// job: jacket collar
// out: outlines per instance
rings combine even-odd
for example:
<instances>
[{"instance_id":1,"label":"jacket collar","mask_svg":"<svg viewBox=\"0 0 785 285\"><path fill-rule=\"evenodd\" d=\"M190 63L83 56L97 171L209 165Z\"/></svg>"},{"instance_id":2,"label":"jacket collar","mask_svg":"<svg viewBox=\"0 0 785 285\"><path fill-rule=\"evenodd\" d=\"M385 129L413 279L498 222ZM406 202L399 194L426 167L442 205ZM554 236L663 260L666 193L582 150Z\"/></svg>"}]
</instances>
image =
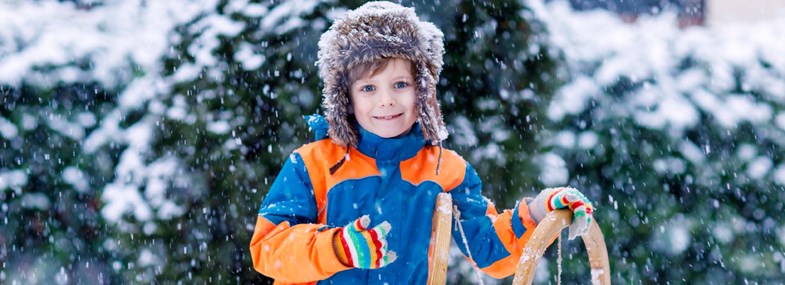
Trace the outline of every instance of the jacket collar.
<instances>
[{"instance_id":1,"label":"jacket collar","mask_svg":"<svg viewBox=\"0 0 785 285\"><path fill-rule=\"evenodd\" d=\"M408 133L395 138L383 138L364 129L355 121L352 122L358 131L358 141L357 149L362 153L367 156L374 158L377 162L390 161L396 162L408 159L415 156L424 146L426 142L423 135L421 127L419 122L416 121Z\"/></svg>"},{"instance_id":2,"label":"jacket collar","mask_svg":"<svg viewBox=\"0 0 785 285\"><path fill-rule=\"evenodd\" d=\"M421 126L419 122L415 122L410 131L406 134L396 138L382 138L362 128L356 120L352 120L352 124L358 131L359 141L356 148L362 153L378 161L391 161L395 162L405 160L415 156L426 143ZM319 140L327 138L329 124L323 116L315 114L304 117L310 129L314 134L314 139Z\"/></svg>"}]
</instances>

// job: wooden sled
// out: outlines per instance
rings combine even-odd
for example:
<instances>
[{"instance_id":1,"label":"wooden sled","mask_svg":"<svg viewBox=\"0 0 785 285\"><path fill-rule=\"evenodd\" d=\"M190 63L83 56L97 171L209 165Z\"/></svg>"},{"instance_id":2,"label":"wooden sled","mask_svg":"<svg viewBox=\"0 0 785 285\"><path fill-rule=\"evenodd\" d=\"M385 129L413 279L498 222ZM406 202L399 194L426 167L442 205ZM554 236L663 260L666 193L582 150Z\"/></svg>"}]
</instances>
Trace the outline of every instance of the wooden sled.
<instances>
[{"instance_id":1,"label":"wooden sled","mask_svg":"<svg viewBox=\"0 0 785 285\"><path fill-rule=\"evenodd\" d=\"M517 265L515 276L513 280L513 285L528 285L532 284L535 270L546 249L572 221L572 213L568 210L558 210L548 214L535 229L525 248ZM452 200L450 195L446 193L440 193L437 197L436 207L433 219L434 230L433 251L430 275L428 281L430 285L442 285L446 283L446 276L451 238L452 222ZM587 252L591 269L591 284L600 284L607 285L611 284L611 274L607 250L603 235L595 219L591 224L589 232L582 236Z\"/></svg>"}]
</instances>

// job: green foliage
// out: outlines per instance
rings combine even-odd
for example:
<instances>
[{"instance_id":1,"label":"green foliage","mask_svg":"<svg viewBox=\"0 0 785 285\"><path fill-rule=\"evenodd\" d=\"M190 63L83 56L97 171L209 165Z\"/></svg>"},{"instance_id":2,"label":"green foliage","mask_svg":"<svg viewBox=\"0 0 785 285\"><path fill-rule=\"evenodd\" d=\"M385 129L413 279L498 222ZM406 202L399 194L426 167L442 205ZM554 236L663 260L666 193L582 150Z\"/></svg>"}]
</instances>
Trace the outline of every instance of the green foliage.
<instances>
[{"instance_id":1,"label":"green foliage","mask_svg":"<svg viewBox=\"0 0 785 285\"><path fill-rule=\"evenodd\" d=\"M100 213L100 190L112 176L120 149L112 148L87 155L82 148L81 141L114 104L115 94L104 91L98 84L59 84L45 91L26 84L18 88L0 87L3 102L0 106L0 113L6 124L4 131L11 129L15 130L0 137L0 171L3 175L16 172L23 179L2 179L4 189L0 189L0 224L0 261L4 268L21 268L27 271L2 270L2 283L27 282L38 283L52 277L64 278L60 271L75 272L81 282L93 283L112 280L107 264L95 260L112 260L112 253L101 247L106 235L106 224Z\"/></svg>"},{"instance_id":2,"label":"green foliage","mask_svg":"<svg viewBox=\"0 0 785 285\"><path fill-rule=\"evenodd\" d=\"M783 216L783 187L774 183L769 175L753 168L754 163L772 163L776 165L783 163L782 149L785 133L769 122L739 121L735 127L727 127L717 119L725 110L713 111L696 107L698 122L683 128L670 124L657 128L649 127L637 117L633 101L658 82L653 78L634 80L620 76L616 82L600 88L606 93L589 100L585 110L552 122L545 129L577 136L588 135L598 137L596 144L584 147L556 142L553 149L565 160L572 178L569 184L584 190L597 206L596 215L603 230L611 259L614 283L660 284L676 280L709 284L724 283L780 283L783 245L779 237ZM768 93L762 89L739 89L745 79L738 73L732 88L709 95L724 99L736 96L752 100L759 106L779 107L781 103L761 95ZM565 280L581 280L588 275L588 266L584 258L571 258L563 265L571 270L565 273ZM707 68L698 61L680 67L674 76ZM573 242L567 252L583 255ZM703 92L699 91L680 93L687 98Z\"/></svg>"}]
</instances>

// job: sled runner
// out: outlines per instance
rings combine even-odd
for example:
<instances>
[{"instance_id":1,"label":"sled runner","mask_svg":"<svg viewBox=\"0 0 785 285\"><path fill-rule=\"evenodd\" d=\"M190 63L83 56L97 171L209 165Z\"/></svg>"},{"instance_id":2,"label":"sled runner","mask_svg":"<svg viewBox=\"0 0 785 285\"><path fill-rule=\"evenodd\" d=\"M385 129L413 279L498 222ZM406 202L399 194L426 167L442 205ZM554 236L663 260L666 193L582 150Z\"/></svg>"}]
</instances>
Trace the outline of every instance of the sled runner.
<instances>
[{"instance_id":1,"label":"sled runner","mask_svg":"<svg viewBox=\"0 0 785 285\"><path fill-rule=\"evenodd\" d=\"M569 226L572 220L572 213L568 210L558 210L548 214L538 225L525 247L518 263L514 279L512 285L528 285L532 284L535 270L547 247L560 235L561 231ZM451 237L453 215L451 195L444 193L440 193L437 198L436 207L434 214L434 242L429 284L434 285L445 285ZM607 250L603 235L595 219L591 224L589 232L582 236L589 260L591 269L591 284L611 284L611 274Z\"/></svg>"}]
</instances>

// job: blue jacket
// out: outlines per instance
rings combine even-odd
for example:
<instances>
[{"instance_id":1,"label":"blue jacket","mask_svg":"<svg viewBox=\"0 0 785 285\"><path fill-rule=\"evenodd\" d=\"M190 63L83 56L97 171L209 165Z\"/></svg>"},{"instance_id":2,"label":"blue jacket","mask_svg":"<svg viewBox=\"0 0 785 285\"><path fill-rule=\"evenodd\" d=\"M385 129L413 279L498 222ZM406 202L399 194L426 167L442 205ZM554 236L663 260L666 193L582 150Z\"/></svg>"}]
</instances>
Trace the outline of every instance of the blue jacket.
<instances>
[{"instance_id":1,"label":"blue jacket","mask_svg":"<svg viewBox=\"0 0 785 285\"><path fill-rule=\"evenodd\" d=\"M355 124L359 132L359 142L356 148L348 148L334 144L330 139L325 137L327 125L322 117L310 117L309 123L319 137L317 141L303 146L290 155L270 189L259 210L255 229L250 246L255 269L261 273L276 279L276 284L408 284L426 284L429 272L429 256L431 252L432 221L436 196L439 192L449 192L461 213L461 223L468 241L473 260L482 271L498 279L513 274L523 248L536 224L530 216L526 203L520 203L513 209L499 214L491 202L481 195L481 181L471 165L454 152L426 143L417 123L407 135L397 138L381 138ZM387 238L389 249L397 253L397 260L383 268L368 270L347 267L338 261L332 245L332 235L340 228L366 214L370 215L372 226L387 220L393 227ZM464 255L468 256L458 228L453 226L453 236Z\"/></svg>"}]
</instances>

